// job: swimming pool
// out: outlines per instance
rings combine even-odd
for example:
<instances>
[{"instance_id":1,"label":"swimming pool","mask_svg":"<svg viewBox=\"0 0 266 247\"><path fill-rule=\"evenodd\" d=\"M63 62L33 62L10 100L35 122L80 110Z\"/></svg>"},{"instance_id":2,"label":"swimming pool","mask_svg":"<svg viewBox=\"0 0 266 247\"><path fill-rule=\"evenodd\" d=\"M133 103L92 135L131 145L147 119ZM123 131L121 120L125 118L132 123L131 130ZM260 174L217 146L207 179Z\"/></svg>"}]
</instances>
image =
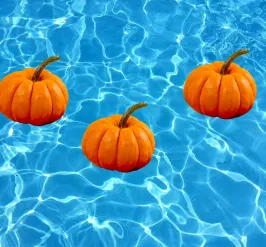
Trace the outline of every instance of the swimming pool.
<instances>
[{"instance_id":1,"label":"swimming pool","mask_svg":"<svg viewBox=\"0 0 266 247\"><path fill-rule=\"evenodd\" d=\"M0 68L1 78L14 71L36 66L49 56L60 55L62 60L51 65L47 68L62 78L69 91L69 104L65 115L58 122L40 127L13 123L0 114L0 183L1 187L0 202L0 246L5 247L31 247L35 246L78 247L90 246L95 247L172 247L176 246L189 247L258 247L266 246L265 200L266 174L266 129L265 78L266 2L262 0L229 1L201 0L69 0L65 1L37 0L3 0L0 16L0 33L1 37ZM89 124L99 118L123 112L131 105L144 100L149 106L133 114L151 128L155 136L156 148L152 161L144 168L138 171L126 174L99 169L90 163L84 156L81 150L82 136ZM189 73L197 66L218 60L223 61L233 52L242 48L248 48L251 53L238 59L236 63L250 71L257 84L257 98L253 108L247 115L231 120L224 120L206 117L195 112L185 103L183 95L183 84Z\"/></svg>"}]
</instances>

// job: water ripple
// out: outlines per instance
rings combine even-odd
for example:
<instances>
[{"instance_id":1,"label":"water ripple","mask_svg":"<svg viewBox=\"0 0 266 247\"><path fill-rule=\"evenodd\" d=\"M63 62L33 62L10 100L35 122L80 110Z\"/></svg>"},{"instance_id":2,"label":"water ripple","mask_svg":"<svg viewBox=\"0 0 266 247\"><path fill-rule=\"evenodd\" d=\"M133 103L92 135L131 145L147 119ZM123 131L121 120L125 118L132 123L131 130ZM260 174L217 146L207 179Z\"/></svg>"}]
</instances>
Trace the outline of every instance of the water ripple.
<instances>
[{"instance_id":1,"label":"water ripple","mask_svg":"<svg viewBox=\"0 0 266 247\"><path fill-rule=\"evenodd\" d=\"M85 246L110 247L128 246L137 247L148 246L217 247L221 246L250 247L264 246L266 231L265 202L266 196L266 165L265 161L266 128L265 121L266 111L264 99L265 72L266 2L262 0L230 0L226 2L210 0L82 0L54 1L4 0L0 13L0 68L1 78L14 71L36 66L48 56L59 55L63 59L48 68L63 79L69 90L69 104L65 116L57 122L43 127L30 126L11 122L1 115L0 120L0 183L2 190L0 198L0 246L5 247L50 246L81 247ZM96 119L125 111L128 106L143 100L150 105L134 115L147 123L155 134L156 148L153 159L149 165L136 172L125 174L99 169L88 162L81 150L81 139L88 125ZM197 66L217 60L223 60L234 51L246 47L250 50L250 54L239 58L237 62L250 71L257 83L258 93L256 102L252 110L241 118L228 121L208 118L193 111L184 101L182 90L187 75Z\"/></svg>"}]
</instances>

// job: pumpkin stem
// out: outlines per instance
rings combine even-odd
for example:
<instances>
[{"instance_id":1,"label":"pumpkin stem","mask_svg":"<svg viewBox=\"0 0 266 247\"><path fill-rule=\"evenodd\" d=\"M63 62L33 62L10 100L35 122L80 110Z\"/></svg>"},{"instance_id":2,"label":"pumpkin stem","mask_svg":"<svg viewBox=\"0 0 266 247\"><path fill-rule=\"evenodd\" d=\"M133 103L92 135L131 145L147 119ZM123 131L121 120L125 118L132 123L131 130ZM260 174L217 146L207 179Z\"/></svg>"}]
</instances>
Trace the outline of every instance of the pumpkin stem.
<instances>
[{"instance_id":1,"label":"pumpkin stem","mask_svg":"<svg viewBox=\"0 0 266 247\"><path fill-rule=\"evenodd\" d=\"M223 75L227 74L229 68L232 62L237 58L242 55L249 53L250 52L246 49L242 49L238 51L237 51L234 53L226 60L221 69L220 74Z\"/></svg>"},{"instance_id":2,"label":"pumpkin stem","mask_svg":"<svg viewBox=\"0 0 266 247\"><path fill-rule=\"evenodd\" d=\"M51 63L57 61L61 59L59 56L52 56L48 58L41 63L36 69L32 78L32 81L35 82L39 80L39 77L42 72L45 68L46 67Z\"/></svg>"},{"instance_id":3,"label":"pumpkin stem","mask_svg":"<svg viewBox=\"0 0 266 247\"><path fill-rule=\"evenodd\" d=\"M148 106L149 105L144 102L139 102L141 103L138 103L130 107L124 114L121 119L119 123L119 128L124 128L129 117L137 110L144 107Z\"/></svg>"}]
</instances>

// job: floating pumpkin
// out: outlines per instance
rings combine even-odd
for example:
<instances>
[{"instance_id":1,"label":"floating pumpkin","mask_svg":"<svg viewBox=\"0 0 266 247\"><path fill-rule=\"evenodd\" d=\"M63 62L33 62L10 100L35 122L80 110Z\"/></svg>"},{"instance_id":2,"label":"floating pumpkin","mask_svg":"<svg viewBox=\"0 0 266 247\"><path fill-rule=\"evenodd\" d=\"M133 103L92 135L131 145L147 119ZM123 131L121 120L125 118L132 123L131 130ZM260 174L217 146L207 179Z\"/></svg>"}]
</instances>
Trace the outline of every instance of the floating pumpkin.
<instances>
[{"instance_id":1,"label":"floating pumpkin","mask_svg":"<svg viewBox=\"0 0 266 247\"><path fill-rule=\"evenodd\" d=\"M150 162L154 151L155 145L154 135L147 125L131 115L134 111L148 105L145 103L141 102L129 108L123 116L118 114L113 115L107 118L100 119L92 123L87 129L84 134L82 142L82 150L86 157L94 164L99 167L109 170L116 170L120 172L129 172L140 169L145 166Z\"/></svg>"},{"instance_id":2,"label":"floating pumpkin","mask_svg":"<svg viewBox=\"0 0 266 247\"><path fill-rule=\"evenodd\" d=\"M0 110L5 116L11 120L25 124L30 124L39 126L51 123L62 117L65 112L68 101L68 92L66 87L60 78L47 70L44 70L47 65L60 59L58 56L52 56L41 63L36 69L32 68L27 68L21 71L14 72L4 77L0 85Z\"/></svg>"},{"instance_id":3,"label":"floating pumpkin","mask_svg":"<svg viewBox=\"0 0 266 247\"><path fill-rule=\"evenodd\" d=\"M231 119L246 114L253 106L256 96L256 84L250 73L247 70L232 62L238 57L249 52L247 49L242 49L233 54L224 62L217 61L211 64L204 65L197 68L191 72L186 81L184 87L184 97L187 103L197 112L211 117L218 117L224 119Z\"/></svg>"}]
</instances>

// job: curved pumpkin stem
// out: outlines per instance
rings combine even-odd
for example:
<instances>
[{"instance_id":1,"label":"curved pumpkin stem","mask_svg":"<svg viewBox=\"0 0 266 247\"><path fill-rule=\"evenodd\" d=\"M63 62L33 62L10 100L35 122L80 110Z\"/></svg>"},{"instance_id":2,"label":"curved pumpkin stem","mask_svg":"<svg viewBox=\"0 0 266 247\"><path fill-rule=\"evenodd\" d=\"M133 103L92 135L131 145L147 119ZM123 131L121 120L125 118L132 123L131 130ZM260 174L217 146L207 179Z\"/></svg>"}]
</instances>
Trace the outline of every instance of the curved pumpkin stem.
<instances>
[{"instance_id":1,"label":"curved pumpkin stem","mask_svg":"<svg viewBox=\"0 0 266 247\"><path fill-rule=\"evenodd\" d=\"M129 117L137 110L144 107L148 106L149 105L144 102L139 102L141 103L138 103L130 107L124 114L121 119L119 123L119 128L124 128Z\"/></svg>"},{"instance_id":2,"label":"curved pumpkin stem","mask_svg":"<svg viewBox=\"0 0 266 247\"><path fill-rule=\"evenodd\" d=\"M232 62L237 58L242 55L249 53L250 52L246 49L242 49L238 51L237 51L234 53L226 60L221 69L220 74L223 75L227 74L229 68Z\"/></svg>"},{"instance_id":3,"label":"curved pumpkin stem","mask_svg":"<svg viewBox=\"0 0 266 247\"><path fill-rule=\"evenodd\" d=\"M36 69L32 78L32 81L35 82L39 80L39 77L41 73L45 68L46 67L51 63L57 61L61 59L59 56L52 56L48 58L41 63Z\"/></svg>"}]
</instances>

